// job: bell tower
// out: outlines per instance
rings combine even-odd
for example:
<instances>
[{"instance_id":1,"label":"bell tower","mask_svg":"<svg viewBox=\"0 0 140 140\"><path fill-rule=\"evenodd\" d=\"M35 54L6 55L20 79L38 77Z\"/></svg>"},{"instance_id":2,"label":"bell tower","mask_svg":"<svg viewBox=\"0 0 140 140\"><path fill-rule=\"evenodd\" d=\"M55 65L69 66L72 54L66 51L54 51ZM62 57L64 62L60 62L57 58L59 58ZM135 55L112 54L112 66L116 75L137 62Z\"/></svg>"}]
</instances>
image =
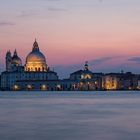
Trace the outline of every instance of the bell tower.
<instances>
[{"instance_id":1,"label":"bell tower","mask_svg":"<svg viewBox=\"0 0 140 140\"><path fill-rule=\"evenodd\" d=\"M10 50L8 52L7 50L6 57L6 71L10 71L11 69L11 64L12 58Z\"/></svg>"}]
</instances>

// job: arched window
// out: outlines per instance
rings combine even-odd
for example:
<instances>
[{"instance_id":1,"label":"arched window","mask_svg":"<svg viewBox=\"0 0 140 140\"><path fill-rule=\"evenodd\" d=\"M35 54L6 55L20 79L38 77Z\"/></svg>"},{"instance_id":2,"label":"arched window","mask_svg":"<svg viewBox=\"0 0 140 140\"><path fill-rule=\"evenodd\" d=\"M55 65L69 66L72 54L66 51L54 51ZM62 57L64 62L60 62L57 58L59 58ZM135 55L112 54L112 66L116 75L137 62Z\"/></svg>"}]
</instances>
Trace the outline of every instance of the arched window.
<instances>
[{"instance_id":1,"label":"arched window","mask_svg":"<svg viewBox=\"0 0 140 140\"><path fill-rule=\"evenodd\" d=\"M35 71L38 71L36 66Z\"/></svg>"},{"instance_id":2,"label":"arched window","mask_svg":"<svg viewBox=\"0 0 140 140\"><path fill-rule=\"evenodd\" d=\"M39 69L38 67L38 71L41 71L40 67Z\"/></svg>"},{"instance_id":3,"label":"arched window","mask_svg":"<svg viewBox=\"0 0 140 140\"><path fill-rule=\"evenodd\" d=\"M28 71L30 71L30 68L28 68Z\"/></svg>"}]
</instances>

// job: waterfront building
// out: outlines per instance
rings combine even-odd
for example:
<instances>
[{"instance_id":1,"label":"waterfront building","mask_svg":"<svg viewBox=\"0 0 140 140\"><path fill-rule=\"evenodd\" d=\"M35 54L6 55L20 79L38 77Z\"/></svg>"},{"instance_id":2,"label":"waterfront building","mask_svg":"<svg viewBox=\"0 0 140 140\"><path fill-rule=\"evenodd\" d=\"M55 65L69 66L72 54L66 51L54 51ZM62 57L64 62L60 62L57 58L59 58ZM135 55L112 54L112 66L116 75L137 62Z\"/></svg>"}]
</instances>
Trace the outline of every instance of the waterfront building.
<instances>
[{"instance_id":1,"label":"waterfront building","mask_svg":"<svg viewBox=\"0 0 140 140\"><path fill-rule=\"evenodd\" d=\"M19 56L18 55L16 49L15 51L13 56L12 56L10 51L7 52L6 57L6 71L2 72L1 77L1 89L4 90L44 90L46 89L53 90L53 89L59 80L59 79L56 72L49 70L51 69L47 66L46 59L42 52L40 50L37 42L35 39L32 50L28 55L26 58L26 62L24 66L23 67L22 62ZM48 87L48 85L45 85L49 83L50 83Z\"/></svg>"},{"instance_id":2,"label":"waterfront building","mask_svg":"<svg viewBox=\"0 0 140 140\"><path fill-rule=\"evenodd\" d=\"M42 90L47 91L45 90L52 91L61 90L65 90L74 91L72 90L78 91L101 90L102 86L102 73L93 73L93 72L89 70L88 62L85 63L83 70L79 70L75 72L71 73L69 79L66 79L60 80L56 72L50 70L50 69L47 64L46 59L42 52L41 52L38 44L36 40L33 44L33 47L31 52L27 55L25 64L23 67L22 62L22 61L18 55L16 49L12 57L12 55L10 51L7 52L6 57L6 71L2 72L1 77L1 86L2 90Z\"/></svg>"},{"instance_id":3,"label":"waterfront building","mask_svg":"<svg viewBox=\"0 0 140 140\"><path fill-rule=\"evenodd\" d=\"M136 76L138 77L138 80L137 89L140 90L140 75Z\"/></svg>"},{"instance_id":4,"label":"waterfront building","mask_svg":"<svg viewBox=\"0 0 140 140\"><path fill-rule=\"evenodd\" d=\"M53 71L48 67L46 59L44 55L40 50L39 46L36 40L33 44L32 51L27 55L25 64L24 66L21 59L18 55L17 51L15 50L13 56L10 51L11 50L7 51L5 59L6 61L6 69L3 73L2 71L0 78L1 84L0 83L1 90L31 90L35 91L39 90L46 91L84 91L105 90L133 90L140 89L140 80L139 75L136 75L129 72L125 73L110 73L106 74L100 73L93 73L89 68L88 62L85 63L84 67L80 70L78 70L70 74L69 78L67 79L60 80L56 72Z\"/></svg>"},{"instance_id":5,"label":"waterfront building","mask_svg":"<svg viewBox=\"0 0 140 140\"><path fill-rule=\"evenodd\" d=\"M111 73L109 74L105 74L102 78L102 88L105 90L114 90L119 89L119 78L117 74Z\"/></svg>"},{"instance_id":6,"label":"waterfront building","mask_svg":"<svg viewBox=\"0 0 140 140\"><path fill-rule=\"evenodd\" d=\"M128 72L126 73L112 73L104 74L104 76L102 78L102 89L107 90L134 90L138 89L138 76L135 74L130 73L132 72Z\"/></svg>"},{"instance_id":7,"label":"waterfront building","mask_svg":"<svg viewBox=\"0 0 140 140\"><path fill-rule=\"evenodd\" d=\"M79 70L75 72L71 73L69 79L67 79L61 80L61 85L60 83L62 90L78 91L86 91L101 90L102 84L102 73L93 73L93 72L89 70L88 62L86 62L84 66L83 70Z\"/></svg>"}]
</instances>

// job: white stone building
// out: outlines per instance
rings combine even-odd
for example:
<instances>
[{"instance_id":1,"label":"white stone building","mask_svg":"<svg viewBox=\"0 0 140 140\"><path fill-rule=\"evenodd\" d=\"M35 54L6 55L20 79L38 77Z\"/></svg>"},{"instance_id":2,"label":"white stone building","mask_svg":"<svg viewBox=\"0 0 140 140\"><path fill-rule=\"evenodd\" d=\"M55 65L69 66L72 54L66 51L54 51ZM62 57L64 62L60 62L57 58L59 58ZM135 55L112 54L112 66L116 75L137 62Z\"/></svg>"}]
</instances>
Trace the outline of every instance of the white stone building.
<instances>
[{"instance_id":1,"label":"white stone building","mask_svg":"<svg viewBox=\"0 0 140 140\"><path fill-rule=\"evenodd\" d=\"M12 56L10 51L7 52L6 57L6 71L2 72L1 77L1 89L4 90L43 90L47 89L52 90L54 85L57 87L58 79L57 73L53 71L51 71L47 65L45 56L41 52L39 48L38 44L35 39L32 50L28 55L26 58L26 62L24 67L22 64L22 62L19 56L18 55L16 49L15 51L13 56ZM47 83L51 83L48 87ZM38 85L40 86L37 86Z\"/></svg>"},{"instance_id":2,"label":"white stone building","mask_svg":"<svg viewBox=\"0 0 140 140\"><path fill-rule=\"evenodd\" d=\"M111 73L107 74L99 73L94 73L89 69L88 62L86 62L83 69L75 72L71 73L69 78L67 79L60 80L56 72L50 70L50 69L47 64L46 59L42 52L40 50L37 42L36 39L33 45L32 51L27 55L25 65L23 65L22 61L18 55L16 49L15 51L13 55L13 57L10 51L7 52L6 57L6 69L3 73L2 71L0 78L1 78L1 82L0 86L1 90L34 90L53 91L57 90L82 91L105 90L133 90L140 89L140 85L138 81L139 80L138 76L129 72L127 73Z\"/></svg>"}]
</instances>

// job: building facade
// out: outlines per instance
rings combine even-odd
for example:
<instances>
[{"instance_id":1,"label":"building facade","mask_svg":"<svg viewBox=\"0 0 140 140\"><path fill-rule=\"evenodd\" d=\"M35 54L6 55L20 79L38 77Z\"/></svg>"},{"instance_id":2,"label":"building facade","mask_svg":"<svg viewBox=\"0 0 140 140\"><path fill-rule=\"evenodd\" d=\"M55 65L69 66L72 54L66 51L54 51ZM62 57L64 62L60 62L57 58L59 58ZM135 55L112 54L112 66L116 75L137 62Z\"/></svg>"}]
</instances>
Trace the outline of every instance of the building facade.
<instances>
[{"instance_id":1,"label":"building facade","mask_svg":"<svg viewBox=\"0 0 140 140\"><path fill-rule=\"evenodd\" d=\"M114 73L104 74L104 76L102 78L102 89L107 90L138 90L139 88L138 84L139 78L139 76L135 74L130 73L132 72L128 72L126 73Z\"/></svg>"},{"instance_id":2,"label":"building facade","mask_svg":"<svg viewBox=\"0 0 140 140\"><path fill-rule=\"evenodd\" d=\"M106 74L100 73L94 73L89 69L88 62L86 62L82 70L79 70L70 74L70 77L67 79L60 80L56 72L50 70L50 68L48 67L46 59L44 55L40 50L39 46L36 40L33 44L32 51L27 55L25 64L24 66L21 59L18 55L17 51L15 50L13 56L10 51L7 51L5 59L6 61L6 69L3 73L2 71L0 78L1 84L0 83L1 90L22 90L35 91L39 90L44 91L84 91L105 90L133 90L140 89L140 76L138 75L133 74L129 72L127 73L110 73Z\"/></svg>"},{"instance_id":3,"label":"building facade","mask_svg":"<svg viewBox=\"0 0 140 140\"><path fill-rule=\"evenodd\" d=\"M6 57L6 71L2 72L1 77L1 89L4 90L45 90L53 90L53 86L56 85L59 80L59 79L56 72L50 70L48 66L47 67L46 59L42 52L40 50L37 42L36 39L33 45L32 51L28 54L26 58L26 62L24 66L23 67L22 62L19 56L18 55L16 49L15 51L13 55L14 56L12 56L10 51L7 52ZM48 83L50 83L50 86L48 86Z\"/></svg>"},{"instance_id":4,"label":"building facade","mask_svg":"<svg viewBox=\"0 0 140 140\"><path fill-rule=\"evenodd\" d=\"M88 91L97 90L101 90L102 88L102 75L104 74L100 73L94 73L91 71L89 69L88 63L86 62L83 70L79 70L75 72L70 74L70 78L68 80L71 84L72 82L71 89L72 90Z\"/></svg>"}]
</instances>

